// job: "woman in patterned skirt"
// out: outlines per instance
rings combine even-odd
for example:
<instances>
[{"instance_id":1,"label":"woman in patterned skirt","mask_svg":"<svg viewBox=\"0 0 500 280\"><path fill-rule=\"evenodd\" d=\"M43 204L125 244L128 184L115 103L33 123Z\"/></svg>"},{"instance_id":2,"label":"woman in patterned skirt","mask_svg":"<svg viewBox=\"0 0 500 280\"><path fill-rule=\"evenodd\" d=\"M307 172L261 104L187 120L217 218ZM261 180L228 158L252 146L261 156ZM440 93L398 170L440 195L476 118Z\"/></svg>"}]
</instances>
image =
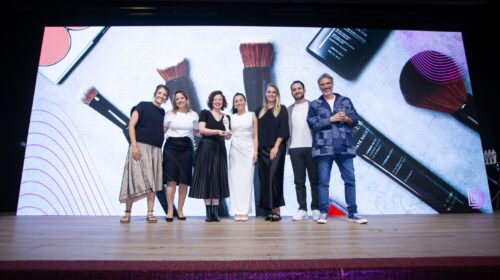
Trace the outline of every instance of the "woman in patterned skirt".
<instances>
[{"instance_id":1,"label":"woman in patterned skirt","mask_svg":"<svg viewBox=\"0 0 500 280\"><path fill-rule=\"evenodd\" d=\"M148 208L146 221L150 223L156 223L157 219L153 214L155 192L162 190L162 152L161 148L164 140L164 134L163 123L165 112L161 106L168 98L169 89L163 85L158 85L155 90L153 102L141 102L133 108L131 118L128 125L131 145L130 145L125 165L119 199L120 203L126 203L125 215L120 220L121 223L129 223L132 205L136 201L141 199L147 196L147 204Z\"/></svg>"}]
</instances>

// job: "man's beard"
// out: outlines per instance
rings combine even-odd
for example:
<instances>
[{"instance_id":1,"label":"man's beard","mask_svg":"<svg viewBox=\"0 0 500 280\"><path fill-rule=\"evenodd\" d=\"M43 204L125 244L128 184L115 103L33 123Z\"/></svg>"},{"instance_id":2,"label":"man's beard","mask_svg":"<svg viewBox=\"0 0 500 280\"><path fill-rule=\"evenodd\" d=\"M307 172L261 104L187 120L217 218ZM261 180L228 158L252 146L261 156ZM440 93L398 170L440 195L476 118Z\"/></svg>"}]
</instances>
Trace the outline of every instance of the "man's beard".
<instances>
[{"instance_id":1,"label":"man's beard","mask_svg":"<svg viewBox=\"0 0 500 280\"><path fill-rule=\"evenodd\" d=\"M304 94L299 95L301 96L297 95L295 95L293 96L295 100L299 100L304 98Z\"/></svg>"}]
</instances>

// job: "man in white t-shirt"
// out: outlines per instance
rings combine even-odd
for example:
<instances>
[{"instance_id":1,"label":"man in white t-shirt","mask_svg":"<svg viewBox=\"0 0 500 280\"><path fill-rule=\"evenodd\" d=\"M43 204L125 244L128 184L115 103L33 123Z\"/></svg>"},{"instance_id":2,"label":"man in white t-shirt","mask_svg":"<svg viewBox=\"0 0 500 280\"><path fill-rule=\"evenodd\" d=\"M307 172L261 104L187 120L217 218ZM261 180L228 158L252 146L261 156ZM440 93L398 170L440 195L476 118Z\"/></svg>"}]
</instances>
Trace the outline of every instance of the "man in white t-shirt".
<instances>
[{"instance_id":1,"label":"man in white t-shirt","mask_svg":"<svg viewBox=\"0 0 500 280\"><path fill-rule=\"evenodd\" d=\"M311 204L312 215L314 220L318 219L320 215L318 197L318 178L316 169L316 165L312 157L312 135L309 127L306 121L309 107L309 101L305 99L305 85L300 81L294 81L291 85L291 93L296 102L288 107L289 121L290 129L289 148L288 152L291 160L294 176L294 180L299 207L298 212L291 218L295 221L307 219L308 215L307 210L307 195L305 183L306 181L306 170L310 182L312 199Z\"/></svg>"}]
</instances>

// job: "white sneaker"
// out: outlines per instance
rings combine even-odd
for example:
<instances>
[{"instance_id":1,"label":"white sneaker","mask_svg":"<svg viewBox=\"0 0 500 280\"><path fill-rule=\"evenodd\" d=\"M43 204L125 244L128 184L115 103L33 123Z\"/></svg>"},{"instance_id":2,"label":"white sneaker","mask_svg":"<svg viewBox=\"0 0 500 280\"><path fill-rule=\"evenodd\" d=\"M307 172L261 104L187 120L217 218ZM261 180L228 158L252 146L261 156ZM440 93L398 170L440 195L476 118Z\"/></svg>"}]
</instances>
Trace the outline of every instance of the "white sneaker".
<instances>
[{"instance_id":1,"label":"white sneaker","mask_svg":"<svg viewBox=\"0 0 500 280\"><path fill-rule=\"evenodd\" d=\"M319 218L321 214L321 212L317 209L316 209L312 211L312 216L314 221L317 221Z\"/></svg>"},{"instance_id":2,"label":"white sneaker","mask_svg":"<svg viewBox=\"0 0 500 280\"><path fill-rule=\"evenodd\" d=\"M326 224L327 222L327 214L325 213L321 213L319 218L317 219L317 223L320 224Z\"/></svg>"},{"instance_id":3,"label":"white sneaker","mask_svg":"<svg viewBox=\"0 0 500 280\"><path fill-rule=\"evenodd\" d=\"M356 214L351 214L349 215L347 220L352 223L361 224L367 224L367 219L361 217L360 215Z\"/></svg>"},{"instance_id":4,"label":"white sneaker","mask_svg":"<svg viewBox=\"0 0 500 280\"><path fill-rule=\"evenodd\" d=\"M303 210L298 210L298 211L292 218L293 221L298 221L302 220L307 219L307 212Z\"/></svg>"}]
</instances>

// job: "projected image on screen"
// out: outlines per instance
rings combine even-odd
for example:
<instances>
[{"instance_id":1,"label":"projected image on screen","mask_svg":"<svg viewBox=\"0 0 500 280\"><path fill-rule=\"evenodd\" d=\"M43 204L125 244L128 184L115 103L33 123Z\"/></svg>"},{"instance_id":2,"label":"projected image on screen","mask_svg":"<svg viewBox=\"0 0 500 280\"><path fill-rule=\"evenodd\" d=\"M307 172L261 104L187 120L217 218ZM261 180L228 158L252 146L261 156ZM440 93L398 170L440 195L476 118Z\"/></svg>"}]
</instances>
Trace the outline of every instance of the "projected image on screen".
<instances>
[{"instance_id":1,"label":"projected image on screen","mask_svg":"<svg viewBox=\"0 0 500 280\"><path fill-rule=\"evenodd\" d=\"M45 31L29 129L17 215L120 215L125 207L118 200L125 161L129 144L127 127L131 108L142 101L151 101L156 84L166 84L172 91L183 90L188 96L195 112L207 108L208 95L215 90L222 90L229 102L237 91L246 94L250 112L262 105L265 83L270 82L277 84L281 93L281 103L287 106L295 102L290 92L291 81L299 80L305 83L307 100L315 100L321 96L316 79L325 72L334 76L334 91L351 98L361 120L353 130L357 151L355 166L358 211L363 214L406 214L492 212L472 92L461 33L455 32L352 29L346 28L224 27L94 27L47 27ZM282 208L282 215L291 215L298 209L292 167L288 156L285 165L284 193L286 206ZM344 188L338 169L333 167L330 185L331 205L341 211L345 210ZM187 198L184 211L186 215L204 215L205 207L202 200ZM134 204L133 214L144 215L146 211L146 200ZM265 51L259 54L251 53L256 43ZM156 213L165 213L158 200L155 205ZM167 111L172 108L168 101L163 107Z\"/></svg>"}]
</instances>

